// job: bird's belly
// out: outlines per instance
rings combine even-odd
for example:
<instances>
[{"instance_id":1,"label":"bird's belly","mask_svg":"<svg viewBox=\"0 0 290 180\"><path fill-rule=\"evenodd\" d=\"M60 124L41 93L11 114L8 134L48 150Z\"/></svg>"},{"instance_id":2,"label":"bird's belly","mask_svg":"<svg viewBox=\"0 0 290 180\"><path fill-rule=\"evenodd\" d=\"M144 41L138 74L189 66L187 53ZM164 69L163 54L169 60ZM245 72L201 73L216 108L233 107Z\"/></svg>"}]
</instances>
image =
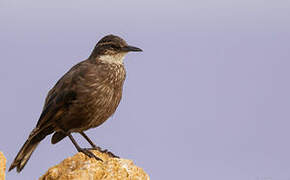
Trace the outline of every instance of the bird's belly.
<instances>
[{"instance_id":1,"label":"bird's belly","mask_svg":"<svg viewBox=\"0 0 290 180\"><path fill-rule=\"evenodd\" d=\"M104 87L100 87L96 90L97 91L87 96L91 98L86 99L83 106L79 108L82 112L83 117L81 119L83 125L82 126L81 131L86 130L90 128L96 127L100 125L106 121L116 110L118 106L121 99L122 93L122 89L118 89L112 88L108 86L102 86Z\"/></svg>"}]
</instances>

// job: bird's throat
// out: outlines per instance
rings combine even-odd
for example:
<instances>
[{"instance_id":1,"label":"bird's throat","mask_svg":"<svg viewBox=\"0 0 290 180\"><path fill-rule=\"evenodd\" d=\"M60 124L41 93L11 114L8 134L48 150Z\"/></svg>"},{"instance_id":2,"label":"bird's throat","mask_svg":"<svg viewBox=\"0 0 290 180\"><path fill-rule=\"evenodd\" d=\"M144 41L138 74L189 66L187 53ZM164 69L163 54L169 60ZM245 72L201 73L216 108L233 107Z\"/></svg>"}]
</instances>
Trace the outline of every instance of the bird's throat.
<instances>
[{"instance_id":1,"label":"bird's throat","mask_svg":"<svg viewBox=\"0 0 290 180\"><path fill-rule=\"evenodd\" d=\"M103 55L99 56L99 58L98 59L106 63L110 63L111 65L111 63L118 64L123 64L123 60L126 54L127 53L117 53L119 54L111 55Z\"/></svg>"}]
</instances>

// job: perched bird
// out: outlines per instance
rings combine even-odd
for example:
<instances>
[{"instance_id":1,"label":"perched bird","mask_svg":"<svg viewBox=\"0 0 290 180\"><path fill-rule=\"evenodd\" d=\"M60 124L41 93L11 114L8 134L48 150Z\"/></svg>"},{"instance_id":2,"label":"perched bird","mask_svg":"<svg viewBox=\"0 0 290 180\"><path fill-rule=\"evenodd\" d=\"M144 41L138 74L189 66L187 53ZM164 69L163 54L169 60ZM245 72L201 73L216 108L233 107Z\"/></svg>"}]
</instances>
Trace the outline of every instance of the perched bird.
<instances>
[{"instance_id":1,"label":"perched bird","mask_svg":"<svg viewBox=\"0 0 290 180\"><path fill-rule=\"evenodd\" d=\"M123 62L124 56L131 51L142 51L141 49L133 46L129 46L126 41L115 35L107 35L100 40L96 45L88 59L81 62L72 67L55 85L48 93L42 112L35 128L33 129L28 138L18 153L10 167L9 171L16 167L18 173L22 170L39 143L48 135L54 133L51 139L51 143L54 144L60 141L67 136L68 136L78 151L96 159L101 160L92 153L89 149L81 148L72 137L71 133L80 133L90 144L93 148L100 149L87 136L84 131L98 126L105 122L116 110L122 97L123 84L126 76L126 72Z\"/></svg>"}]
</instances>

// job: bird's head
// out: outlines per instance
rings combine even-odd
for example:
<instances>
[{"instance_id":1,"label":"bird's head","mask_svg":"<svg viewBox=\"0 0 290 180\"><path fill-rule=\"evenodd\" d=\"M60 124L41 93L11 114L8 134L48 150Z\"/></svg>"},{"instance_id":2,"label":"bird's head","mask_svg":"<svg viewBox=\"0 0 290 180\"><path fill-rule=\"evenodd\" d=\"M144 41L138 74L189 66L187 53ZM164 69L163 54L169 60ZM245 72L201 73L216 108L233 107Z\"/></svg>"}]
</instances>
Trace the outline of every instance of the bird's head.
<instances>
[{"instance_id":1,"label":"bird's head","mask_svg":"<svg viewBox=\"0 0 290 180\"><path fill-rule=\"evenodd\" d=\"M119 37L114 35L108 35L104 37L96 44L96 45L90 57L91 58L95 59L96 58L99 60L104 61L110 63L123 63L124 56L129 52L134 51L142 51L141 49L127 44L126 41Z\"/></svg>"}]
</instances>

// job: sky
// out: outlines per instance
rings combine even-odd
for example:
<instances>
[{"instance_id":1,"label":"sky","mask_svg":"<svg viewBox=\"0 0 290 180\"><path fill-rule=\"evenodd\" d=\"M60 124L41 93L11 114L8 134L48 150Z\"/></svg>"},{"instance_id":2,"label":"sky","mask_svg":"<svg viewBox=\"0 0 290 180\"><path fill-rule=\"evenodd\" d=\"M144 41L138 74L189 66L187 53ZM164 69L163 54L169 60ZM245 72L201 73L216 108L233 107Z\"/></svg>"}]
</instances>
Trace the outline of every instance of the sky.
<instances>
[{"instance_id":1,"label":"sky","mask_svg":"<svg viewBox=\"0 0 290 180\"><path fill-rule=\"evenodd\" d=\"M47 92L70 67L87 58L98 40L108 34L115 34L125 39L129 44L142 48L145 52L127 54L125 61L128 76L125 82L123 98L115 114L101 126L87 131L92 140L102 147L110 150L121 157L133 160L135 164L144 169L152 179L247 180L290 180L290 109L290 70L290 1L282 0L271 1L259 0L148 0L144 1L124 0L120 1L108 0L81 0L46 1L28 0L23 1L9 0L0 0L0 81L1 85L0 102L1 127L0 132L0 150L7 156L9 166L31 131L35 126L42 109ZM55 145L50 144L51 136L47 136L38 147L22 172L18 174L14 171L7 173L7 180L36 179L46 172L48 168L75 154L76 150L68 138ZM84 147L89 146L79 135L75 134L77 141Z\"/></svg>"}]
</instances>

